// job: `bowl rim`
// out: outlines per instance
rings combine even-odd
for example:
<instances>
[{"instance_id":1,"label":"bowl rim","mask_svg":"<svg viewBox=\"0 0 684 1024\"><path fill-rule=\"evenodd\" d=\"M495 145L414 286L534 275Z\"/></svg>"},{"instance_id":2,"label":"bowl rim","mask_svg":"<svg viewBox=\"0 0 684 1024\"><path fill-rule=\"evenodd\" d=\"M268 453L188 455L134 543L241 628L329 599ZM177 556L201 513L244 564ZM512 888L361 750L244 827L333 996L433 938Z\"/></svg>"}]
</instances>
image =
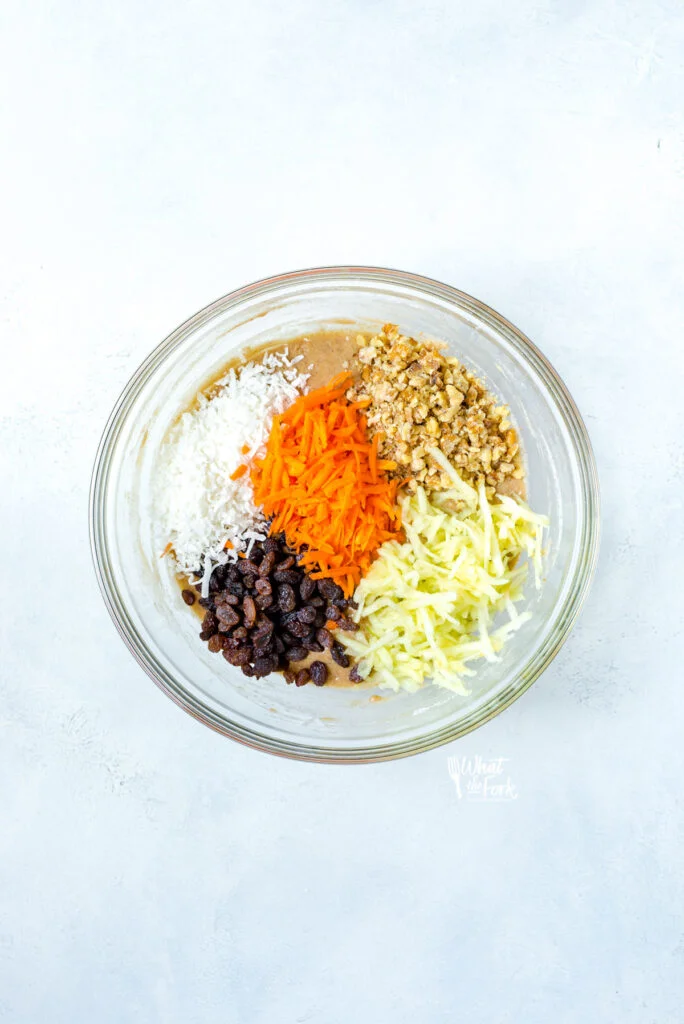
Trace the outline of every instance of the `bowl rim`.
<instances>
[{"instance_id":1,"label":"bowl rim","mask_svg":"<svg viewBox=\"0 0 684 1024\"><path fill-rule=\"evenodd\" d=\"M89 532L91 553L99 588L112 621L130 652L152 681L181 708L204 725L253 749L297 760L324 763L370 763L391 760L430 750L459 738L490 721L524 694L553 660L570 633L590 589L598 558L600 533L600 501L597 468L587 429L572 396L551 363L528 337L497 311L465 292L431 278L394 269L369 266L342 265L310 268L267 277L232 291L208 304L173 330L145 358L123 388L107 420L98 445L91 478L89 498ZM113 451L130 406L150 374L193 332L216 316L251 298L264 297L288 284L311 281L330 282L347 278L366 279L367 283L403 285L456 305L462 311L470 311L507 339L544 380L569 432L580 472L582 503L582 554L552 637L534 649L515 682L493 706L485 705L475 714L419 737L354 748L313 745L271 738L218 717L185 690L175 685L173 677L151 657L130 621L113 579L107 551L105 512L105 500Z\"/></svg>"}]
</instances>

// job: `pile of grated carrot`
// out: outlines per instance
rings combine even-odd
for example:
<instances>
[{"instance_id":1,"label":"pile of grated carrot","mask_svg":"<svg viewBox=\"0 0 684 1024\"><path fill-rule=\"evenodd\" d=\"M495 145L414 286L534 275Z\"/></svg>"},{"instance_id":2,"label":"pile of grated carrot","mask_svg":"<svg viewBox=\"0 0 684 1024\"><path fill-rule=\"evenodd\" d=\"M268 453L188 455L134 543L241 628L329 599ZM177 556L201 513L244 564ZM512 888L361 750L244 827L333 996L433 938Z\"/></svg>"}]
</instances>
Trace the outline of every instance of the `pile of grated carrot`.
<instances>
[{"instance_id":1,"label":"pile of grated carrot","mask_svg":"<svg viewBox=\"0 0 684 1024\"><path fill-rule=\"evenodd\" d=\"M384 472L396 469L396 463L378 458L378 435L369 441L364 410L369 400L351 404L344 396L351 383L351 376L346 373L337 376L327 385L298 398L283 414L274 418L265 456L252 462L251 473L255 500L272 519L270 534L284 533L289 545L300 553L300 564L315 578L331 578L342 588L346 597L350 597L383 542L400 537L400 515L396 502L398 481L388 479Z\"/></svg>"}]
</instances>

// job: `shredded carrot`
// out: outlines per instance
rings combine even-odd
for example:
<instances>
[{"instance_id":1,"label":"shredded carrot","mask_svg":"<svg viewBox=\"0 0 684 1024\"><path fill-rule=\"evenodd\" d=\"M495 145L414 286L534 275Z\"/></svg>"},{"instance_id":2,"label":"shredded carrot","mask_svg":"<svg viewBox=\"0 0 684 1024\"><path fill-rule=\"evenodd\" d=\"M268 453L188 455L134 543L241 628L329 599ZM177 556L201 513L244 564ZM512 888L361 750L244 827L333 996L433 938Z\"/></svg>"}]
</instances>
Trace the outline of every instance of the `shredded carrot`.
<instances>
[{"instance_id":1,"label":"shredded carrot","mask_svg":"<svg viewBox=\"0 0 684 1024\"><path fill-rule=\"evenodd\" d=\"M169 554L172 551L173 547L172 542L169 542L161 553L160 558L162 558Z\"/></svg>"},{"instance_id":2,"label":"shredded carrot","mask_svg":"<svg viewBox=\"0 0 684 1024\"><path fill-rule=\"evenodd\" d=\"M230 479L234 481L242 477L247 472L248 468L246 464L242 464L237 467L237 469L230 475Z\"/></svg>"},{"instance_id":3,"label":"shredded carrot","mask_svg":"<svg viewBox=\"0 0 684 1024\"><path fill-rule=\"evenodd\" d=\"M338 628L338 623L333 620L327 620L325 623L325 628L330 631Z\"/></svg>"},{"instance_id":4,"label":"shredded carrot","mask_svg":"<svg viewBox=\"0 0 684 1024\"><path fill-rule=\"evenodd\" d=\"M315 579L332 578L349 597L369 567L380 545L401 533L400 515L396 503L397 481L387 479L386 472L396 468L396 463L378 458L378 437L370 441L367 435L367 418L362 409L367 403L351 403L344 397L352 379L348 373L337 375L328 385L299 398L281 415L274 418L265 456L252 461L251 476L256 501L271 519L270 534L284 533L290 546L300 553L300 563Z\"/></svg>"},{"instance_id":5,"label":"shredded carrot","mask_svg":"<svg viewBox=\"0 0 684 1024\"><path fill-rule=\"evenodd\" d=\"M225 542L224 547L224 549L229 550L233 549L235 547L234 546L233 542L229 539Z\"/></svg>"}]
</instances>

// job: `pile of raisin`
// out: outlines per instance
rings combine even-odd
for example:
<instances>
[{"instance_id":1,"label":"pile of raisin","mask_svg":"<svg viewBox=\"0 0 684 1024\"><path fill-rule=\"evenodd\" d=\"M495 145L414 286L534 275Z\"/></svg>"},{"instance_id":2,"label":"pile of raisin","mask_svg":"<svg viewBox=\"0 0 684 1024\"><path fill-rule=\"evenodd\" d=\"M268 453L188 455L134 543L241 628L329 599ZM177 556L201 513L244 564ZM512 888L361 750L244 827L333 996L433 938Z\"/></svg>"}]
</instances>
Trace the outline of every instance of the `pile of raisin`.
<instances>
[{"instance_id":1,"label":"pile of raisin","mask_svg":"<svg viewBox=\"0 0 684 1024\"><path fill-rule=\"evenodd\" d=\"M344 648L325 627L326 622L334 620L337 628L350 631L358 628L346 613L355 603L344 598L341 588L330 579L313 580L301 567L281 536L254 543L249 557L215 568L210 579L208 598L199 598L199 604L206 609L199 638L207 642L210 651L222 654L231 665L239 667L246 676L260 678L276 671L283 671L287 681L300 686L310 681L321 687L327 681L328 669L324 662L316 661L298 671L292 669L291 665L307 658L310 652L321 652L328 649L334 662L346 669L351 664ZM187 603L194 603L195 595L187 590L182 593Z\"/></svg>"}]
</instances>

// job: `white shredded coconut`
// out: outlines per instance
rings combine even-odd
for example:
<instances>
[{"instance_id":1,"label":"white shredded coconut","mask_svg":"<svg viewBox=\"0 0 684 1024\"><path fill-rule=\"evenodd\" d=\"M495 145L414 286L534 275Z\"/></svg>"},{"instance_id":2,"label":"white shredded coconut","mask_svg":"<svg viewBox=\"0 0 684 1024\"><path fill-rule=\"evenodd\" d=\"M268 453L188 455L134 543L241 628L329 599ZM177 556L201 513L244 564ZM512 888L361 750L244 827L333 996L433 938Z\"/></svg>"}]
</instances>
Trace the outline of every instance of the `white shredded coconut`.
<instances>
[{"instance_id":1,"label":"white shredded coconut","mask_svg":"<svg viewBox=\"0 0 684 1024\"><path fill-rule=\"evenodd\" d=\"M230 371L216 384L213 397L198 395L198 408L182 415L165 440L161 450L156 482L156 505L162 538L171 543L178 569L188 575L202 570L202 591L206 595L213 566L237 559L237 552L266 537L265 519L254 501L248 473L236 480L229 479L237 467L264 450L274 415L282 413L305 389L308 376L296 367L302 356L290 360L286 349L265 356L261 363L251 362ZM232 542L233 548L225 551L226 541Z\"/></svg>"}]
</instances>

